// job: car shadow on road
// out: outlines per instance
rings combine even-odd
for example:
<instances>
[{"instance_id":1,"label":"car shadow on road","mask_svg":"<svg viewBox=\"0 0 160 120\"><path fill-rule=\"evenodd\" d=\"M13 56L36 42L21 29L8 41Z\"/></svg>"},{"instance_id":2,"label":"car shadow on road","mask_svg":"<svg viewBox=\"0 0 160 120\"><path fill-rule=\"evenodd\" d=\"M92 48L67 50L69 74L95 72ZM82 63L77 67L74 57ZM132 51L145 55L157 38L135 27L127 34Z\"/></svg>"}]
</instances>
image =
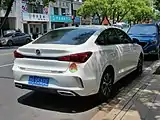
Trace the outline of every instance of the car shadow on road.
<instances>
[{"instance_id":1,"label":"car shadow on road","mask_svg":"<svg viewBox=\"0 0 160 120\"><path fill-rule=\"evenodd\" d=\"M68 97L56 95L55 94L35 92L33 91L28 93L24 95L19 98L18 97L18 102L21 104L25 105L42 109L67 113L77 113L87 111L94 108L99 106L103 104L101 103L107 103L109 104L111 100L115 98L115 97L119 92L120 90L124 88L130 84L137 78L135 75L135 73L131 73L131 74L122 79L114 85L113 90L114 90L112 94L111 99L108 100L104 102L98 100L98 99L97 95L95 95L84 97ZM116 105L116 102L115 103Z\"/></svg>"}]
</instances>

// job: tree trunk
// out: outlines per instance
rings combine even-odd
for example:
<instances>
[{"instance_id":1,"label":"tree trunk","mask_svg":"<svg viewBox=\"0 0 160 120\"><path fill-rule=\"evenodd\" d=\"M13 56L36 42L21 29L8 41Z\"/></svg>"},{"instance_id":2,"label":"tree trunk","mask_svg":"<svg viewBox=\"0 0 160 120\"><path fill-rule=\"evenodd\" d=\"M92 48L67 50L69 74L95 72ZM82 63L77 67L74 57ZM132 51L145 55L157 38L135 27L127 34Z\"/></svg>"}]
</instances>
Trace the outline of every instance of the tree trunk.
<instances>
[{"instance_id":1,"label":"tree trunk","mask_svg":"<svg viewBox=\"0 0 160 120\"><path fill-rule=\"evenodd\" d=\"M115 19L116 9L114 9L113 12L113 25L115 23Z\"/></svg>"},{"instance_id":2,"label":"tree trunk","mask_svg":"<svg viewBox=\"0 0 160 120\"><path fill-rule=\"evenodd\" d=\"M129 10L124 13L119 21L122 21L126 15L127 15L130 10Z\"/></svg>"},{"instance_id":3,"label":"tree trunk","mask_svg":"<svg viewBox=\"0 0 160 120\"><path fill-rule=\"evenodd\" d=\"M133 22L134 26L136 24L136 20L134 20Z\"/></svg>"},{"instance_id":4,"label":"tree trunk","mask_svg":"<svg viewBox=\"0 0 160 120\"><path fill-rule=\"evenodd\" d=\"M98 16L99 24L101 24L101 18L99 14L97 13L95 14Z\"/></svg>"},{"instance_id":5,"label":"tree trunk","mask_svg":"<svg viewBox=\"0 0 160 120\"><path fill-rule=\"evenodd\" d=\"M14 0L11 0L9 3L8 7L5 14L4 18L0 26L0 31L2 31L3 26L5 23L7 19L12 8L12 7Z\"/></svg>"},{"instance_id":6,"label":"tree trunk","mask_svg":"<svg viewBox=\"0 0 160 120\"><path fill-rule=\"evenodd\" d=\"M120 16L120 12L117 13L117 18L116 22L119 22Z\"/></svg>"},{"instance_id":7,"label":"tree trunk","mask_svg":"<svg viewBox=\"0 0 160 120\"><path fill-rule=\"evenodd\" d=\"M103 22L103 21L105 17L106 16L103 16L101 21L100 24L101 26Z\"/></svg>"},{"instance_id":8,"label":"tree trunk","mask_svg":"<svg viewBox=\"0 0 160 120\"><path fill-rule=\"evenodd\" d=\"M111 25L110 20L109 22L108 16L106 16L107 22L108 20L109 25Z\"/></svg>"}]
</instances>

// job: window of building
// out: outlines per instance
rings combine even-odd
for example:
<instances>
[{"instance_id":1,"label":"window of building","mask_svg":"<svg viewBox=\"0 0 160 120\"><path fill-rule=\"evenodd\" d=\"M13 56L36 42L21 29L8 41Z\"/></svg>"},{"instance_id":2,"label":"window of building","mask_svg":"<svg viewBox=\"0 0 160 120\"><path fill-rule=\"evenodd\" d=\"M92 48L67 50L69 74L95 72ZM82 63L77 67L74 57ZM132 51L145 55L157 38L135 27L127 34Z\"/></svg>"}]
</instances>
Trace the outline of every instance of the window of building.
<instances>
[{"instance_id":1,"label":"window of building","mask_svg":"<svg viewBox=\"0 0 160 120\"><path fill-rule=\"evenodd\" d=\"M66 15L66 9L65 8L61 8L61 11L62 15Z\"/></svg>"},{"instance_id":2,"label":"window of building","mask_svg":"<svg viewBox=\"0 0 160 120\"><path fill-rule=\"evenodd\" d=\"M30 28L30 32L33 33L33 28Z\"/></svg>"},{"instance_id":3,"label":"window of building","mask_svg":"<svg viewBox=\"0 0 160 120\"><path fill-rule=\"evenodd\" d=\"M76 16L76 10L73 10L73 15Z\"/></svg>"},{"instance_id":4,"label":"window of building","mask_svg":"<svg viewBox=\"0 0 160 120\"><path fill-rule=\"evenodd\" d=\"M43 13L43 6L42 5L38 5L38 6L31 4L26 5L28 6L28 12L31 13Z\"/></svg>"},{"instance_id":5,"label":"window of building","mask_svg":"<svg viewBox=\"0 0 160 120\"><path fill-rule=\"evenodd\" d=\"M57 7L54 7L54 15L59 15L59 12Z\"/></svg>"},{"instance_id":6,"label":"window of building","mask_svg":"<svg viewBox=\"0 0 160 120\"><path fill-rule=\"evenodd\" d=\"M39 28L36 28L36 33L39 33Z\"/></svg>"}]
</instances>

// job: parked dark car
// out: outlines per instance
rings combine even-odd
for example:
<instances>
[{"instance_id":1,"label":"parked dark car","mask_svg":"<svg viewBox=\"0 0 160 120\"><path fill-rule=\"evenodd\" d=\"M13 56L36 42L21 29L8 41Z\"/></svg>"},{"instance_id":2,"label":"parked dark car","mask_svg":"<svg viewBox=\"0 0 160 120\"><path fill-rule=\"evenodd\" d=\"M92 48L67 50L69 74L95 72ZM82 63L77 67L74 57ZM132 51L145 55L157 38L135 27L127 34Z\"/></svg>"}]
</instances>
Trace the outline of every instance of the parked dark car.
<instances>
[{"instance_id":1,"label":"parked dark car","mask_svg":"<svg viewBox=\"0 0 160 120\"><path fill-rule=\"evenodd\" d=\"M132 38L133 38L137 39L138 45L139 43L142 47L144 51L145 55L152 55L156 56L157 60L158 59L160 58L160 30L158 25L156 24L137 24L132 26L131 26L129 30L128 31L128 35Z\"/></svg>"},{"instance_id":2,"label":"parked dark car","mask_svg":"<svg viewBox=\"0 0 160 120\"><path fill-rule=\"evenodd\" d=\"M23 45L28 43L32 41L31 38L31 36L27 34L20 32L17 32L13 33L9 33L5 35L1 38L0 37L0 42L1 46L5 46L8 45L6 46L19 45Z\"/></svg>"}]
</instances>

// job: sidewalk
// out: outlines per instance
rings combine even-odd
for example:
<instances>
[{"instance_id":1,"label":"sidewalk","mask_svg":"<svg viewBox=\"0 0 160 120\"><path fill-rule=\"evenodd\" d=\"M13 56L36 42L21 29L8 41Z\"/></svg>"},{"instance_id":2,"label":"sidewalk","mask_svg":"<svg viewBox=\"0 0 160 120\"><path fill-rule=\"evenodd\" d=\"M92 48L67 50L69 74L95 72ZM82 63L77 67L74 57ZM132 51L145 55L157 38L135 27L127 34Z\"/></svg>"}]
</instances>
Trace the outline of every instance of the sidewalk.
<instances>
[{"instance_id":1,"label":"sidewalk","mask_svg":"<svg viewBox=\"0 0 160 120\"><path fill-rule=\"evenodd\" d=\"M155 76L152 76L152 78L150 82L149 82L144 90L140 90L137 94L131 101L127 106L129 106L129 109L125 111L125 109L118 114L114 119L115 120L160 120L160 76L158 80ZM126 106L125 108L127 108Z\"/></svg>"},{"instance_id":2,"label":"sidewalk","mask_svg":"<svg viewBox=\"0 0 160 120\"><path fill-rule=\"evenodd\" d=\"M121 100L109 113L102 113L105 114L102 119L99 119L95 117L96 118L91 120L93 120L97 119L98 120L160 120L160 74L158 75L153 74L153 69L151 68L152 69L148 71L152 71L152 72L148 73L149 74L145 77L123 98ZM160 67L158 67L159 69L159 74L160 72Z\"/></svg>"}]
</instances>

